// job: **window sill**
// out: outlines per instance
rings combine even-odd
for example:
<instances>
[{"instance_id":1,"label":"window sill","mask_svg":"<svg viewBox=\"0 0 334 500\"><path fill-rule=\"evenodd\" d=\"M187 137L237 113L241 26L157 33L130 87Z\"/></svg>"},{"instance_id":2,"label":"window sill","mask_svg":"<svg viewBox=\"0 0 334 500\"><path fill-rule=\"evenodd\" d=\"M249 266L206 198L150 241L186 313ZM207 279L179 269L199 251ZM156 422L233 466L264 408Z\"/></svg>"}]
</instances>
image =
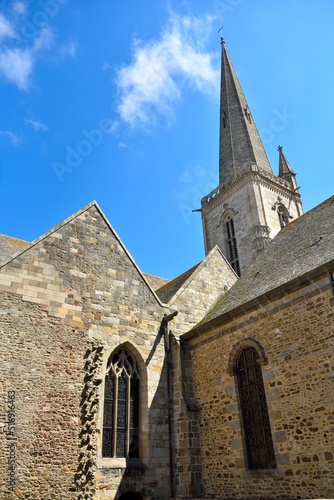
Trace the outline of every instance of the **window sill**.
<instances>
[{"instance_id":1,"label":"window sill","mask_svg":"<svg viewBox=\"0 0 334 500\"><path fill-rule=\"evenodd\" d=\"M139 473L143 473L147 467L147 466L141 459L137 458L97 458L97 468L114 469L120 469L124 472L131 472L131 471Z\"/></svg>"},{"instance_id":2,"label":"window sill","mask_svg":"<svg viewBox=\"0 0 334 500\"><path fill-rule=\"evenodd\" d=\"M258 469L250 470L252 469L247 469L243 471L243 476L245 479L264 478L269 478L278 479L282 478L284 474L283 469L279 468L275 468L273 469Z\"/></svg>"}]
</instances>

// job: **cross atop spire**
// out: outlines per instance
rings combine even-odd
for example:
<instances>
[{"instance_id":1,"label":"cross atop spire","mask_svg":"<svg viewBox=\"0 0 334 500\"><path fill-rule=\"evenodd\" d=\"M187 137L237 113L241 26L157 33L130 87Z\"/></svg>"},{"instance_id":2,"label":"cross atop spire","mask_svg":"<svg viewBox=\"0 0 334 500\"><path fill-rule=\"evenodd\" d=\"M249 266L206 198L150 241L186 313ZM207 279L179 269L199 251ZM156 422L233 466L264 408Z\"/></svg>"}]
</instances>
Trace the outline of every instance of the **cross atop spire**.
<instances>
[{"instance_id":1,"label":"cross atop spire","mask_svg":"<svg viewBox=\"0 0 334 500\"><path fill-rule=\"evenodd\" d=\"M266 172L272 174L272 170L247 102L225 46L224 40L222 38L222 61L221 84L220 137L220 153L219 157L220 169L220 184L228 185L249 165L256 164L259 171Z\"/></svg>"}]
</instances>

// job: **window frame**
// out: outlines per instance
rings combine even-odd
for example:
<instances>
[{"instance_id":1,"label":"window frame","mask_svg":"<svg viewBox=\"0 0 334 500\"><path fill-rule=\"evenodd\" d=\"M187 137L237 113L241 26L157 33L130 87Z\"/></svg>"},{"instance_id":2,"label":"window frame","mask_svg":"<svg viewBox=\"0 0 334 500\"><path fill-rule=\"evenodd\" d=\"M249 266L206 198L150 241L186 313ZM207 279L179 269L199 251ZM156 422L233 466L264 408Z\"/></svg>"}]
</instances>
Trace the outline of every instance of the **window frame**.
<instances>
[{"instance_id":1,"label":"window frame","mask_svg":"<svg viewBox=\"0 0 334 500\"><path fill-rule=\"evenodd\" d=\"M223 220L224 224L225 240L228 260L235 273L239 276L241 275L240 266L240 262L237 241L235 234L234 220L231 214L227 214Z\"/></svg>"},{"instance_id":2,"label":"window frame","mask_svg":"<svg viewBox=\"0 0 334 500\"><path fill-rule=\"evenodd\" d=\"M263 372L263 367L269 364L264 349L257 339L250 337L245 337L237 342L232 349L229 358L227 369L227 371L233 379L235 388L234 397L239 409L239 416L240 430L242 445L242 455L244 462L244 466L242 472L242 476L246 479L250 479L268 477L277 479L284 476L284 470L281 466L281 460L279 452L276 447L274 439L273 440L273 446L275 454L276 467L269 469L250 469L248 466L248 460L247 456L245 434L241 412L241 404L236 373L236 367L238 358L242 350L248 347L252 347L257 351L258 357L258 363L261 368L261 372ZM270 420L271 410L270 400L267 400L267 405L269 420ZM274 438L272 422L270 421L270 427L272 436Z\"/></svg>"},{"instance_id":3,"label":"window frame","mask_svg":"<svg viewBox=\"0 0 334 500\"><path fill-rule=\"evenodd\" d=\"M276 469L276 460L270 424L269 414L265 389L259 355L256 349L252 346L245 346L239 353L236 362L235 369L235 373L240 404L242 426L244 434L245 452L248 469L252 471L258 471Z\"/></svg>"},{"instance_id":4,"label":"window frame","mask_svg":"<svg viewBox=\"0 0 334 500\"><path fill-rule=\"evenodd\" d=\"M99 431L97 443L98 449L97 468L119 468L126 469L128 466L138 468L146 467L146 465L149 461L150 452L149 445L149 435L147 422L149 417L148 412L148 408L147 371L142 354L128 342L119 345L111 351L107 349L104 351L101 369L101 375L102 383L100 384L99 395L100 403L99 407L98 426ZM137 365L140 380L139 391L139 398L138 417L139 421L138 432L139 445L138 450L138 458L132 457L111 457L103 456L103 447L104 407L105 385L106 377L109 371L112 358L120 349L125 349L131 354Z\"/></svg>"},{"instance_id":5,"label":"window frame","mask_svg":"<svg viewBox=\"0 0 334 500\"><path fill-rule=\"evenodd\" d=\"M279 204L276 209L279 221L280 227L282 229L288 225L289 223L289 214L286 208L281 204Z\"/></svg>"}]
</instances>

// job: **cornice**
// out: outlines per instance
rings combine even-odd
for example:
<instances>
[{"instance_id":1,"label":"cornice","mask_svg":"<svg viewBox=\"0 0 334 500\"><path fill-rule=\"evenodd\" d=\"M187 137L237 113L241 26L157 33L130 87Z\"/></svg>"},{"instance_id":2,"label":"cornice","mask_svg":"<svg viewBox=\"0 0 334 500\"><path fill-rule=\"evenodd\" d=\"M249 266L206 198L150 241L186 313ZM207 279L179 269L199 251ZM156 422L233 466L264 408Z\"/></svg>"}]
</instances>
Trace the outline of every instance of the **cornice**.
<instances>
[{"instance_id":1,"label":"cornice","mask_svg":"<svg viewBox=\"0 0 334 500\"><path fill-rule=\"evenodd\" d=\"M296 202L301 202L301 197L299 193L291 189L286 181L276 176L262 173L258 170L256 165L251 165L250 169L235 179L233 183L226 187L223 184L217 187L202 199L202 213L209 213L220 205L229 198L235 194L246 185L251 182L260 184L264 187L271 190L284 197L294 197Z\"/></svg>"}]
</instances>

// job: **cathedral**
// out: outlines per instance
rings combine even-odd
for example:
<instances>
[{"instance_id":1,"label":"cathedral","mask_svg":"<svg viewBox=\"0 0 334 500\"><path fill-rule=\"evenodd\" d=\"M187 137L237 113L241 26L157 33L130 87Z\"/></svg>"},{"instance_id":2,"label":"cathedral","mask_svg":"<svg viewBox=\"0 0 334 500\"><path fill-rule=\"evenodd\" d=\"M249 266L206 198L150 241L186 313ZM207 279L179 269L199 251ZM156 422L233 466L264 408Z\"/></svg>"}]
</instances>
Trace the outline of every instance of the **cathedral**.
<instances>
[{"instance_id":1,"label":"cathedral","mask_svg":"<svg viewBox=\"0 0 334 500\"><path fill-rule=\"evenodd\" d=\"M0 400L0 499L72 500L269 499L334 499L334 411L333 388L334 360L334 196L304 214L295 173L279 145L277 175L273 172L242 88L222 39L219 165L219 185L202 199L201 210L205 250L205 260L171 281L142 273L96 202L91 203L31 243L0 235Z\"/></svg>"}]
</instances>

